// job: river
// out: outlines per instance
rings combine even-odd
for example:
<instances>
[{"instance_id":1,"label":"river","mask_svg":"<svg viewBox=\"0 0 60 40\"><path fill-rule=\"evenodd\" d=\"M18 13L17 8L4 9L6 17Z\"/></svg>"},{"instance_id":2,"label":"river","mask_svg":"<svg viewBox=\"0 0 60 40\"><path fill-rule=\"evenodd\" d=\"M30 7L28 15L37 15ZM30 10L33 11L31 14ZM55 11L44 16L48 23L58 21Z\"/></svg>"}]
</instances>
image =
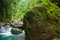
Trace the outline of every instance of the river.
<instances>
[{"instance_id":1,"label":"river","mask_svg":"<svg viewBox=\"0 0 60 40\"><path fill-rule=\"evenodd\" d=\"M4 26L0 27L0 40L25 40L25 31L23 29L22 33L18 34L12 34L11 31L12 27L8 25L9 26L3 27Z\"/></svg>"}]
</instances>

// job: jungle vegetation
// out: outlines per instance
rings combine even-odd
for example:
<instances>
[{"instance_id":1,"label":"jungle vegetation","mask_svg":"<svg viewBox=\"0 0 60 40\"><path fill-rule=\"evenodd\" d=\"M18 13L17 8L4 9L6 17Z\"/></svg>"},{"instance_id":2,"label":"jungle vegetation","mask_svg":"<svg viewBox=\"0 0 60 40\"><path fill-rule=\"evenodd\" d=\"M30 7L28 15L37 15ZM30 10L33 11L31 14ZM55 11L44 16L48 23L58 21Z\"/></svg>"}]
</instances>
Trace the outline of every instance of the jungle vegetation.
<instances>
[{"instance_id":1,"label":"jungle vegetation","mask_svg":"<svg viewBox=\"0 0 60 40\"><path fill-rule=\"evenodd\" d=\"M0 0L0 21L11 21L16 19L19 18L23 20L24 16L26 13L27 12L30 10L32 10L33 6L39 4L39 3L52 2L53 4L57 2L58 4L57 5L60 3L58 1L60 0Z\"/></svg>"}]
</instances>

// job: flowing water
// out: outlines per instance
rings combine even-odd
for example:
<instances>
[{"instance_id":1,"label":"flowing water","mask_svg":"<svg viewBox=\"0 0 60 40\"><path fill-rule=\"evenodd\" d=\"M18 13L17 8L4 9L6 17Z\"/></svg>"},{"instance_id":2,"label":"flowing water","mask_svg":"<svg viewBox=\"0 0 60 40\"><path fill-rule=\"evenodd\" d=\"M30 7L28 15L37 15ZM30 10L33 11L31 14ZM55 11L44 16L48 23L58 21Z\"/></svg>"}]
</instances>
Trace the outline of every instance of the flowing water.
<instances>
[{"instance_id":1,"label":"flowing water","mask_svg":"<svg viewBox=\"0 0 60 40\"><path fill-rule=\"evenodd\" d=\"M1 26L0 29L0 40L25 40L25 34L24 29L22 33L15 35L17 34L12 34L11 31L12 27L9 25L5 25L7 26Z\"/></svg>"}]
</instances>

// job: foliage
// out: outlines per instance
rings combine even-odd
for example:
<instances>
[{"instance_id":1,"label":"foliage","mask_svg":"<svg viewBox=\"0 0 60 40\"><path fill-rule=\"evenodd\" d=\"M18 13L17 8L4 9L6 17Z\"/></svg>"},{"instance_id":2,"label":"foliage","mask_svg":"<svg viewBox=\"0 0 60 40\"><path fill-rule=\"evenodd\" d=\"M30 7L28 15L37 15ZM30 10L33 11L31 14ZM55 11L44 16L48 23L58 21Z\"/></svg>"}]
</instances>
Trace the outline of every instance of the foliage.
<instances>
[{"instance_id":1,"label":"foliage","mask_svg":"<svg viewBox=\"0 0 60 40\"><path fill-rule=\"evenodd\" d=\"M59 7L60 7L60 0L51 0L49 1L55 4Z\"/></svg>"},{"instance_id":2,"label":"foliage","mask_svg":"<svg viewBox=\"0 0 60 40\"><path fill-rule=\"evenodd\" d=\"M26 12L32 8L32 6L36 4L38 0L0 0L0 20L1 20L5 21L3 20L9 21L19 18L23 19L24 16Z\"/></svg>"},{"instance_id":3,"label":"foliage","mask_svg":"<svg viewBox=\"0 0 60 40\"><path fill-rule=\"evenodd\" d=\"M51 1L52 0L8 0L10 1L6 0L0 0L0 20L5 21L3 20L8 21L14 20L18 18L19 18L23 20L23 18L26 13L27 12L31 10L32 10L33 6L39 4L39 3L43 3L47 2L47 3ZM54 2L54 1L53 0L53 2ZM56 1L55 0L55 2L56 2Z\"/></svg>"}]
</instances>

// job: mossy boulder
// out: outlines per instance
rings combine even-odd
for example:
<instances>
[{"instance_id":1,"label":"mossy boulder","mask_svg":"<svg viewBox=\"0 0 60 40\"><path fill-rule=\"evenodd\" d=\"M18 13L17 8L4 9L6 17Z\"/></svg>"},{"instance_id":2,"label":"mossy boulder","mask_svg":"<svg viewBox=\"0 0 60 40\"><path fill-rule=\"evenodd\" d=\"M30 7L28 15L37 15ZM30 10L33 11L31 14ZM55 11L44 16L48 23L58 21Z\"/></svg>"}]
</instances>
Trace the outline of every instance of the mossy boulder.
<instances>
[{"instance_id":1,"label":"mossy boulder","mask_svg":"<svg viewBox=\"0 0 60 40\"><path fill-rule=\"evenodd\" d=\"M60 8L55 5L51 3L41 3L41 4L34 6L32 10L26 13L25 17L24 15L23 25L25 29L26 35L26 40L52 40L56 37L56 33L57 29L59 29L60 28ZM60 30L57 31L59 31L60 33ZM59 27L59 28L58 28L58 27Z\"/></svg>"}]
</instances>

